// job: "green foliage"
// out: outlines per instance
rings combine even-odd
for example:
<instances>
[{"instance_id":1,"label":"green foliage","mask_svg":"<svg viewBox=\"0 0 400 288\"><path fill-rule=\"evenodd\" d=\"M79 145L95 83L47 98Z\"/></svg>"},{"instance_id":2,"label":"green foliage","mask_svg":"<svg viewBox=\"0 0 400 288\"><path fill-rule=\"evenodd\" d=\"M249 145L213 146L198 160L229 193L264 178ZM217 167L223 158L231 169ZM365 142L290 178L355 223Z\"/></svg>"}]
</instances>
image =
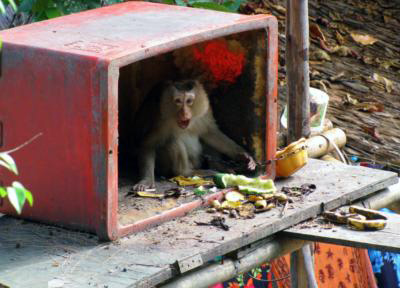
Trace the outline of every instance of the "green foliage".
<instances>
[{"instance_id":1,"label":"green foliage","mask_svg":"<svg viewBox=\"0 0 400 288\"><path fill-rule=\"evenodd\" d=\"M5 5L10 4L16 11L25 13L32 16L34 21L39 21L53 18L69 14L91 9L120 2L124 0L16 0L18 1L10 0L0 0L0 13L5 13Z\"/></svg>"},{"instance_id":2,"label":"green foliage","mask_svg":"<svg viewBox=\"0 0 400 288\"><path fill-rule=\"evenodd\" d=\"M17 10L17 6L14 0L0 0L0 13L5 13L6 7L6 5L10 4L14 10L15 11Z\"/></svg>"},{"instance_id":3,"label":"green foliage","mask_svg":"<svg viewBox=\"0 0 400 288\"><path fill-rule=\"evenodd\" d=\"M5 187L0 187L0 198L8 197L10 202L17 212L19 215L26 201L31 207L33 204L33 197L30 191L25 188L20 182L14 181L11 186ZM6 168L10 171L17 175L18 173L17 167L12 157L8 153L2 152L4 153L0 153L0 165Z\"/></svg>"},{"instance_id":4,"label":"green foliage","mask_svg":"<svg viewBox=\"0 0 400 288\"><path fill-rule=\"evenodd\" d=\"M240 5L246 0L222 0L224 1L218 3L211 0L163 0L162 2L165 4L175 4L179 6L193 7L213 10L225 12L230 12L235 13L239 11Z\"/></svg>"}]
</instances>

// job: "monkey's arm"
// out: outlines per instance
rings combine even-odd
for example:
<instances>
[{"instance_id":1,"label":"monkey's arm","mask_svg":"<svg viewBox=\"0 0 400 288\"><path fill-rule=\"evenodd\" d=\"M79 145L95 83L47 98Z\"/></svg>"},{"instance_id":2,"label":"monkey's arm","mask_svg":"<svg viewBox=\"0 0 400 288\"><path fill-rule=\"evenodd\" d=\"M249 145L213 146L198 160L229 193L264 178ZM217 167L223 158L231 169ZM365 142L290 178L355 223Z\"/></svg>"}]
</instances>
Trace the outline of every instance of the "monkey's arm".
<instances>
[{"instance_id":1,"label":"monkey's arm","mask_svg":"<svg viewBox=\"0 0 400 288\"><path fill-rule=\"evenodd\" d=\"M231 139L222 132L215 123L214 121L209 123L208 128L205 133L200 138L207 144L219 152L224 154L233 159L243 160L247 162L248 169L254 170L256 166L256 162L254 160L241 146L237 144Z\"/></svg>"},{"instance_id":2,"label":"monkey's arm","mask_svg":"<svg viewBox=\"0 0 400 288\"><path fill-rule=\"evenodd\" d=\"M155 140L153 134L148 137L142 144L138 155L139 173L140 179L138 183L133 186L133 191L143 191L149 188L155 188L155 180L154 173L155 167L156 147Z\"/></svg>"}]
</instances>

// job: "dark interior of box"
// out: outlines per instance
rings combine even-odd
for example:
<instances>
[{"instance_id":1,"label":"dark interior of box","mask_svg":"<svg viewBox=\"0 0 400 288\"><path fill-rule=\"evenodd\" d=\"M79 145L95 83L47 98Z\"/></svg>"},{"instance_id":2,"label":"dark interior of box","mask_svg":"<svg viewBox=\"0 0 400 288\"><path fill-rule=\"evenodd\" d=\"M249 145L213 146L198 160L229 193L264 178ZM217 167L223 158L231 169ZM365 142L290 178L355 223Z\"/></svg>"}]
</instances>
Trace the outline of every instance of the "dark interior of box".
<instances>
[{"instance_id":1,"label":"dark interior of box","mask_svg":"<svg viewBox=\"0 0 400 288\"><path fill-rule=\"evenodd\" d=\"M138 197L132 191L132 187L138 180L137 158L131 136L135 113L141 109L141 104L154 86L165 80L198 79L203 84L209 96L213 114L221 131L243 147L258 161L262 162L264 158L265 136L265 99L266 89L265 85L266 59L266 34L264 30L260 30L236 34L193 45L143 60L121 68L119 82L119 146L118 150L119 196L118 212L120 225L128 225L191 201L195 200L197 196L192 193L176 198L166 198L162 200L150 198ZM217 171L230 172L235 164L228 159L209 148L205 147L201 169L195 172L196 175L208 177ZM161 175L157 175L156 193L163 193L167 190L178 186ZM189 191L195 187L184 187Z\"/></svg>"}]
</instances>

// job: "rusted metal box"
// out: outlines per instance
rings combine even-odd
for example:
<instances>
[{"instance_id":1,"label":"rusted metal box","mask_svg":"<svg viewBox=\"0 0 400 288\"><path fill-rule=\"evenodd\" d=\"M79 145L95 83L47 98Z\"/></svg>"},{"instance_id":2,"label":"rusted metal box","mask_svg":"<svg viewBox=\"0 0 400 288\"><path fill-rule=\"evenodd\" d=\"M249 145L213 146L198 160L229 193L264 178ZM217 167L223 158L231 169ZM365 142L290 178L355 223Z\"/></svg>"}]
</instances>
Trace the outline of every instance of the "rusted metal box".
<instances>
[{"instance_id":1,"label":"rusted metal box","mask_svg":"<svg viewBox=\"0 0 400 288\"><path fill-rule=\"evenodd\" d=\"M0 32L3 43L0 84L0 99L1 151L9 150L41 132L40 137L13 155L19 167L18 179L33 192L35 202L33 207L24 207L21 217L95 233L102 239L114 239L183 214L199 205L197 201L164 211L143 217L130 223L120 221L122 200L118 195L123 185L121 179L122 167L119 163L125 155L119 144L126 136L124 130L128 126L123 115L134 114L143 98L153 84L172 75L201 77L208 89L217 121L223 131L251 151L258 160L265 163L274 156L276 148L277 102L277 21L273 16L263 15L249 16L143 2L128 2L32 24ZM7 201L3 201L0 212L15 215ZM15 176L5 172L1 177L4 184L8 184ZM274 178L274 166L267 165L266 175Z\"/></svg>"}]
</instances>

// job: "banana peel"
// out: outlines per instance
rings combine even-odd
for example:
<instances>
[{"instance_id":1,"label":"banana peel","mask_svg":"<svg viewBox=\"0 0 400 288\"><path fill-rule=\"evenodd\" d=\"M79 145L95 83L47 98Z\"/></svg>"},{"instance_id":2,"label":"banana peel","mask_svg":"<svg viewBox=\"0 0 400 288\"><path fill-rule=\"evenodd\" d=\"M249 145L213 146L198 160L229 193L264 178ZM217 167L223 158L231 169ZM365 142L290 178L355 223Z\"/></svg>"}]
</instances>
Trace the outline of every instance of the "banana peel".
<instances>
[{"instance_id":1,"label":"banana peel","mask_svg":"<svg viewBox=\"0 0 400 288\"><path fill-rule=\"evenodd\" d=\"M387 223L387 221L382 219L372 220L361 220L349 218L348 221L348 226L353 229L363 231L372 231L381 230L385 228Z\"/></svg>"},{"instance_id":2,"label":"banana peel","mask_svg":"<svg viewBox=\"0 0 400 288\"><path fill-rule=\"evenodd\" d=\"M381 230L385 228L387 223L387 217L383 214L378 211L357 206L349 206L349 213L345 213L325 211L322 215L326 220L339 224L347 224L349 228L360 231L372 231Z\"/></svg>"},{"instance_id":3,"label":"banana peel","mask_svg":"<svg viewBox=\"0 0 400 288\"><path fill-rule=\"evenodd\" d=\"M349 206L349 213L356 213L365 216L367 220L348 219L348 226L353 229L357 230L366 231L372 231L381 230L385 228L387 223L387 217L378 211L357 206Z\"/></svg>"},{"instance_id":4,"label":"banana peel","mask_svg":"<svg viewBox=\"0 0 400 288\"><path fill-rule=\"evenodd\" d=\"M377 220L381 219L383 220L387 220L387 217L378 211L361 207L357 206L350 206L349 208L349 212L352 213L356 213L362 215L363 215L369 220Z\"/></svg>"},{"instance_id":5,"label":"banana peel","mask_svg":"<svg viewBox=\"0 0 400 288\"><path fill-rule=\"evenodd\" d=\"M347 224L349 218L360 220L366 220L366 217L362 215L353 213L343 213L337 212L325 211L322 215L324 218L330 222L336 223L339 224Z\"/></svg>"}]
</instances>

